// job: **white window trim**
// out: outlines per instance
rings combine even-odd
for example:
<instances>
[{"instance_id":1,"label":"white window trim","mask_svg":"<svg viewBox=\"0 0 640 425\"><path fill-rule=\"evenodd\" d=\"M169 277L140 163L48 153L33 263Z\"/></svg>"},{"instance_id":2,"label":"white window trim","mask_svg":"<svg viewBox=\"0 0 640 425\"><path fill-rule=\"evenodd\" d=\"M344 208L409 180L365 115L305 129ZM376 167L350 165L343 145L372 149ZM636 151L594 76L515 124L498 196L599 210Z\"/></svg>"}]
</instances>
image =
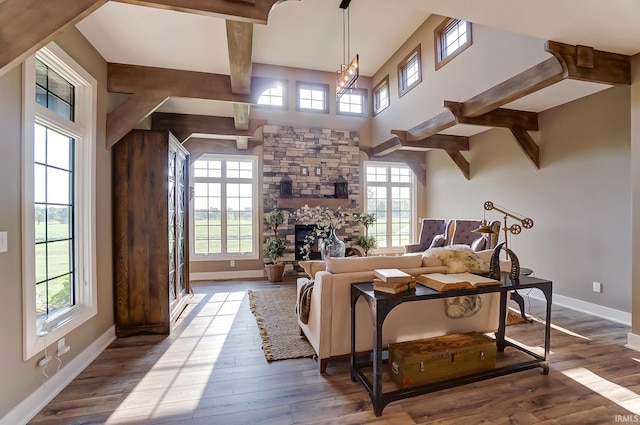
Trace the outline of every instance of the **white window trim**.
<instances>
[{"instance_id":1,"label":"white window trim","mask_svg":"<svg viewBox=\"0 0 640 425\"><path fill-rule=\"evenodd\" d=\"M95 156L97 105L97 81L55 43L51 43L23 62L23 129L22 152L23 173L22 184L22 219L23 311L23 359L27 360L39 353L50 343L63 337L97 314L96 238L95 207ZM74 233L76 246L75 306L49 318L48 322L38 323L36 316L35 273L35 219L33 179L34 161L33 142L35 121L70 135L76 139L74 174L75 195L74 204L77 208ZM62 123L58 115L35 102L35 61L36 57L52 67L65 78L76 86L75 122Z\"/></svg>"},{"instance_id":2,"label":"white window trim","mask_svg":"<svg viewBox=\"0 0 640 425\"><path fill-rule=\"evenodd\" d=\"M368 200L366 197L367 195L367 190L369 185L376 186L384 185L385 186L410 186L412 199L411 206L411 213L409 233L409 243L411 243L414 237L416 217L417 182L415 174L406 163L398 162L376 161L363 161L361 173L363 177L363 193L365 197L363 204L366 205ZM386 182L367 182L366 170L367 166L380 166L393 167L404 166L408 167L412 174L412 183ZM380 248L375 251L377 253L390 252L394 252L400 248L404 248L404 246L387 246L389 247ZM389 232L387 228L387 238L391 240Z\"/></svg>"},{"instance_id":3,"label":"white window trim","mask_svg":"<svg viewBox=\"0 0 640 425\"><path fill-rule=\"evenodd\" d=\"M253 242L253 254L227 254L195 254L195 204L194 196L190 199L189 214L190 227L189 231L191 235L189 245L189 261L216 261L239 260L255 260L263 257L259 254L259 242L261 237L259 234L260 215L258 199L259 194L258 189L260 172L258 156L252 155L222 155L210 153L201 155L198 159L213 160L224 159L225 161L230 160L248 161L249 160L253 162L254 175L252 179L253 190L252 195L253 202L252 207L254 211L254 219L252 225L252 231L255 236ZM193 163L196 161L192 161L192 165L190 168L190 184L193 185L195 181Z\"/></svg>"}]
</instances>

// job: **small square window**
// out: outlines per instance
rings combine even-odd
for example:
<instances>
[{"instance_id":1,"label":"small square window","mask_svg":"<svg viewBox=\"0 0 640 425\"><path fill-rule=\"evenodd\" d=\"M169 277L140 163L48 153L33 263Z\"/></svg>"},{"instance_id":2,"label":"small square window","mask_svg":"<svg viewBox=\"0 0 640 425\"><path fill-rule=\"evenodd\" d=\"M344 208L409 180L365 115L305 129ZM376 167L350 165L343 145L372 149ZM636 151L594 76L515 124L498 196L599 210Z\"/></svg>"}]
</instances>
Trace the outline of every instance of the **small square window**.
<instances>
[{"instance_id":1,"label":"small square window","mask_svg":"<svg viewBox=\"0 0 640 425\"><path fill-rule=\"evenodd\" d=\"M389 86L389 78L387 74L373 89L373 110L374 116L381 112L388 107L390 103Z\"/></svg>"},{"instance_id":2,"label":"small square window","mask_svg":"<svg viewBox=\"0 0 640 425\"><path fill-rule=\"evenodd\" d=\"M367 89L349 89L343 94L337 102L337 114L342 115L348 115L366 117L367 115Z\"/></svg>"},{"instance_id":3,"label":"small square window","mask_svg":"<svg viewBox=\"0 0 640 425\"><path fill-rule=\"evenodd\" d=\"M267 88L262 91L256 103L256 106L261 107L277 109L286 109L286 80L278 80L272 82Z\"/></svg>"},{"instance_id":4,"label":"small square window","mask_svg":"<svg viewBox=\"0 0 640 425\"><path fill-rule=\"evenodd\" d=\"M401 97L422 81L421 70L421 55L420 53L421 47L419 44L398 66L399 97Z\"/></svg>"},{"instance_id":5,"label":"small square window","mask_svg":"<svg viewBox=\"0 0 640 425\"><path fill-rule=\"evenodd\" d=\"M447 19L435 29L434 38L436 42L436 70L444 65L467 48L472 44L472 26L470 22L456 19Z\"/></svg>"},{"instance_id":6,"label":"small square window","mask_svg":"<svg viewBox=\"0 0 640 425\"><path fill-rule=\"evenodd\" d=\"M314 112L329 113L328 102L329 85L312 83L297 82L296 87L297 94L296 111L307 111Z\"/></svg>"}]
</instances>

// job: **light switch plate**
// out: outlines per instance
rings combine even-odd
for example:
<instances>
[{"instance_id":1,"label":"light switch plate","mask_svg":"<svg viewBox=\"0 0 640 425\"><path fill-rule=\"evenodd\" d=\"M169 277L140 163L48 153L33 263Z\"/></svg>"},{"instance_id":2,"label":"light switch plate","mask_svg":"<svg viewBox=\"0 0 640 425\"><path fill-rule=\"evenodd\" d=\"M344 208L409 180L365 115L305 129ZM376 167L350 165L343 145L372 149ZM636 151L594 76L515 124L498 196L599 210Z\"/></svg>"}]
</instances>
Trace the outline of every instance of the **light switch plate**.
<instances>
[{"instance_id":1,"label":"light switch plate","mask_svg":"<svg viewBox=\"0 0 640 425\"><path fill-rule=\"evenodd\" d=\"M8 236L7 235L7 231L0 231L0 252L7 252L8 248L7 240Z\"/></svg>"}]
</instances>

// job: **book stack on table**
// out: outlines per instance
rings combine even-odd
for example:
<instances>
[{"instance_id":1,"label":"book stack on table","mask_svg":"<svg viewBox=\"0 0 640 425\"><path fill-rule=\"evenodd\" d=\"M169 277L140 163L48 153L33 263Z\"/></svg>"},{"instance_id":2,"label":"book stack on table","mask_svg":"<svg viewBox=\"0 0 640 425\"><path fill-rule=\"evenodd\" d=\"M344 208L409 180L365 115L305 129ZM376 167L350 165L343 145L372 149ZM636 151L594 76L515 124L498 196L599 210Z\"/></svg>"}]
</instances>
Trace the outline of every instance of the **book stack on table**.
<instances>
[{"instance_id":1,"label":"book stack on table","mask_svg":"<svg viewBox=\"0 0 640 425\"><path fill-rule=\"evenodd\" d=\"M409 274L397 269L375 269L374 274L373 287L374 291L395 294L403 292L415 287L416 283L414 278Z\"/></svg>"}]
</instances>

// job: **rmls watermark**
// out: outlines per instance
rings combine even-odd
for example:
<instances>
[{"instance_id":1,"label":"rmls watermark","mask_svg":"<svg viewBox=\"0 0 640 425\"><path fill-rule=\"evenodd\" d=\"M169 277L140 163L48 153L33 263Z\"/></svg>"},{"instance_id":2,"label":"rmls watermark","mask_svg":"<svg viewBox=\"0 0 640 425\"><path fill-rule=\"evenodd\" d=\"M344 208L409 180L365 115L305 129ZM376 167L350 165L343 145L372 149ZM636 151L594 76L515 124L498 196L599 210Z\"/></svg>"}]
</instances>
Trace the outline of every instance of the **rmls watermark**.
<instances>
[{"instance_id":1,"label":"rmls watermark","mask_svg":"<svg viewBox=\"0 0 640 425\"><path fill-rule=\"evenodd\" d=\"M640 422L640 415L632 414L629 414L625 415L615 415L614 418L616 423L636 423Z\"/></svg>"}]
</instances>

